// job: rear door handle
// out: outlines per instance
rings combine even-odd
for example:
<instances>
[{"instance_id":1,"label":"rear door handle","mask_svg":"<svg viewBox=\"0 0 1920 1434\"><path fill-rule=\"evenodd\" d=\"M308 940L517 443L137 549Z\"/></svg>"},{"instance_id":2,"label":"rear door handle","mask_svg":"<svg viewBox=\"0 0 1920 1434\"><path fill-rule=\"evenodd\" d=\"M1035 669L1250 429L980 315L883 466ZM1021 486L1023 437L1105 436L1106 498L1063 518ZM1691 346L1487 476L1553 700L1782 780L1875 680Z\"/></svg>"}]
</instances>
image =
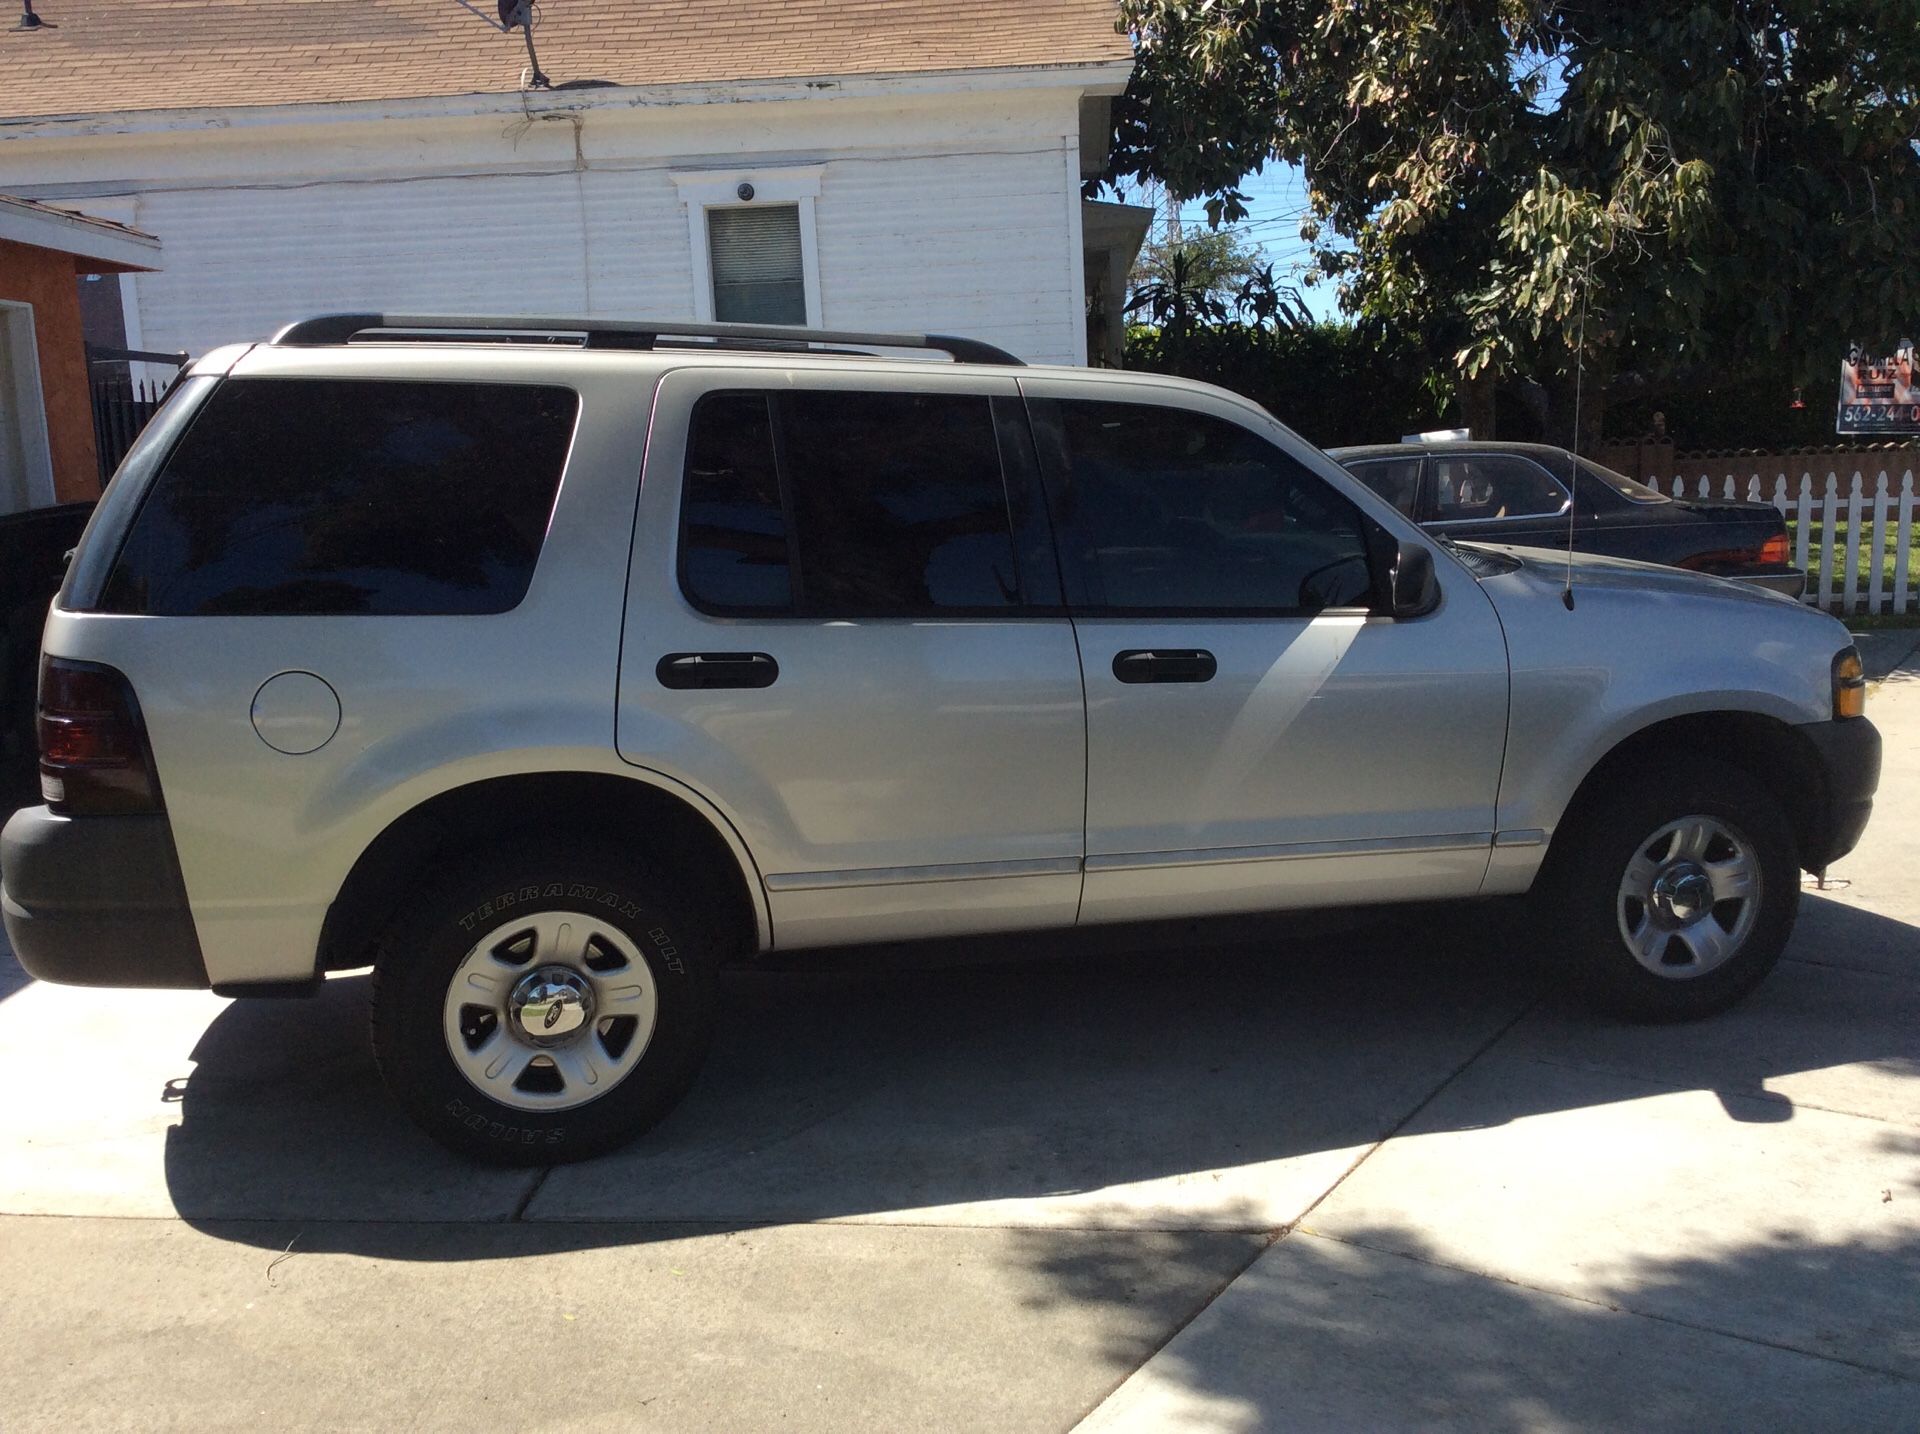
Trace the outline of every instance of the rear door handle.
<instances>
[{"instance_id":1,"label":"rear door handle","mask_svg":"<svg viewBox=\"0 0 1920 1434\"><path fill-rule=\"evenodd\" d=\"M1211 680L1217 672L1217 661L1211 652L1198 649L1121 650L1113 659L1112 670L1118 681L1131 684L1158 683L1202 683Z\"/></svg>"},{"instance_id":2,"label":"rear door handle","mask_svg":"<svg viewBox=\"0 0 1920 1434\"><path fill-rule=\"evenodd\" d=\"M661 658L656 667L657 680L666 688L678 690L747 689L770 687L776 680L780 671L772 655L756 652L728 653L671 653Z\"/></svg>"}]
</instances>

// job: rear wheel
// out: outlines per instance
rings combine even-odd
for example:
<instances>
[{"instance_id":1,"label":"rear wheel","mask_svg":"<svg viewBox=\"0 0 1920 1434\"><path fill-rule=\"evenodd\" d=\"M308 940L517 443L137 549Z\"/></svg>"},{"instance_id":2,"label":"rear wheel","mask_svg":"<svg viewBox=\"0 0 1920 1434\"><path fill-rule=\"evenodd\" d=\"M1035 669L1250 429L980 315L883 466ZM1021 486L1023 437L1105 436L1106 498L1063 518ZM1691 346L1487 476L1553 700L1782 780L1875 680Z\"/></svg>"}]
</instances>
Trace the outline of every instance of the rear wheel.
<instances>
[{"instance_id":1,"label":"rear wheel","mask_svg":"<svg viewBox=\"0 0 1920 1434\"><path fill-rule=\"evenodd\" d=\"M435 884L385 936L374 974L374 1048L386 1083L412 1118L439 1141L458 1151L499 1164L549 1164L585 1158L621 1145L664 1117L689 1087L710 1041L715 1002L713 952L675 882L599 851L559 849L493 856Z\"/></svg>"},{"instance_id":2,"label":"rear wheel","mask_svg":"<svg viewBox=\"0 0 1920 1434\"><path fill-rule=\"evenodd\" d=\"M1572 944L1573 972L1591 996L1611 1011L1642 1020L1679 1020L1709 1015L1733 1005L1755 987L1775 965L1792 930L1800 893L1794 831L1776 800L1745 771L1709 759L1665 761L1636 774L1588 805L1555 853L1554 870L1542 893L1550 929Z\"/></svg>"}]
</instances>

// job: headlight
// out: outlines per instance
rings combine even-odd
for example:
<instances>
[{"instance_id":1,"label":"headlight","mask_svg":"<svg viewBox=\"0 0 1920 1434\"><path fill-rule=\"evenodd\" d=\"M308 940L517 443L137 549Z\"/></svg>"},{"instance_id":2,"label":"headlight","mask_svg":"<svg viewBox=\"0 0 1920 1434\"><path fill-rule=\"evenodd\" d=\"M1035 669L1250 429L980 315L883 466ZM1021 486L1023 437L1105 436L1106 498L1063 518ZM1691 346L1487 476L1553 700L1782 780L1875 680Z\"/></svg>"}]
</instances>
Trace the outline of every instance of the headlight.
<instances>
[{"instance_id":1,"label":"headlight","mask_svg":"<svg viewBox=\"0 0 1920 1434\"><path fill-rule=\"evenodd\" d=\"M1862 717L1865 709L1866 681L1862 658L1856 647L1850 645L1835 656L1831 665L1832 708L1834 719Z\"/></svg>"}]
</instances>

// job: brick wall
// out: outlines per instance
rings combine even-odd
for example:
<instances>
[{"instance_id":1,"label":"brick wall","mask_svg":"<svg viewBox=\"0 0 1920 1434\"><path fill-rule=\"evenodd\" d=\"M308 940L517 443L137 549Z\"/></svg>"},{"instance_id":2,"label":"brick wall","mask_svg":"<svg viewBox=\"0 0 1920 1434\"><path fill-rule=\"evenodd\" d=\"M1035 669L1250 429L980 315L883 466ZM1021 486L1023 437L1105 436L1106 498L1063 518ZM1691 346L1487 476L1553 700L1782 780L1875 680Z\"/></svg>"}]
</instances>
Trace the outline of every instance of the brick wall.
<instances>
[{"instance_id":1,"label":"brick wall","mask_svg":"<svg viewBox=\"0 0 1920 1434\"><path fill-rule=\"evenodd\" d=\"M62 502L98 497L99 483L75 264L71 255L0 239L0 299L25 302L32 308L56 498Z\"/></svg>"}]
</instances>

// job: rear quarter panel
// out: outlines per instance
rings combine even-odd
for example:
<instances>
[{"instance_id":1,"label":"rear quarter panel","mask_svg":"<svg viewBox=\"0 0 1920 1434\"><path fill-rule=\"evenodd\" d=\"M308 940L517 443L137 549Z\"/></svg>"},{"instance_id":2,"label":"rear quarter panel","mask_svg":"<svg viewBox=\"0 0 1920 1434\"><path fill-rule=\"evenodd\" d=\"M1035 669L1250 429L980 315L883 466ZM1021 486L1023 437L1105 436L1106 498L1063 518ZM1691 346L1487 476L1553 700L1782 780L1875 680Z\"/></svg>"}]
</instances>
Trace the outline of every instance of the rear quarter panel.
<instances>
[{"instance_id":1,"label":"rear quarter panel","mask_svg":"<svg viewBox=\"0 0 1920 1434\"><path fill-rule=\"evenodd\" d=\"M542 770L636 774L613 752L614 701L627 564L653 378L630 358L523 354L385 351L374 370L344 351L258 350L243 364L244 372L556 383L581 393L581 414L547 536L528 594L512 612L482 616L128 616L53 610L44 637L47 652L115 666L129 677L142 708L208 973L215 983L301 979L311 973L324 914L354 862L385 826L430 796L487 777ZM342 712L338 732L315 752L293 757L269 748L254 729L250 710L261 685L283 671L316 673L334 689Z\"/></svg>"}]
</instances>

